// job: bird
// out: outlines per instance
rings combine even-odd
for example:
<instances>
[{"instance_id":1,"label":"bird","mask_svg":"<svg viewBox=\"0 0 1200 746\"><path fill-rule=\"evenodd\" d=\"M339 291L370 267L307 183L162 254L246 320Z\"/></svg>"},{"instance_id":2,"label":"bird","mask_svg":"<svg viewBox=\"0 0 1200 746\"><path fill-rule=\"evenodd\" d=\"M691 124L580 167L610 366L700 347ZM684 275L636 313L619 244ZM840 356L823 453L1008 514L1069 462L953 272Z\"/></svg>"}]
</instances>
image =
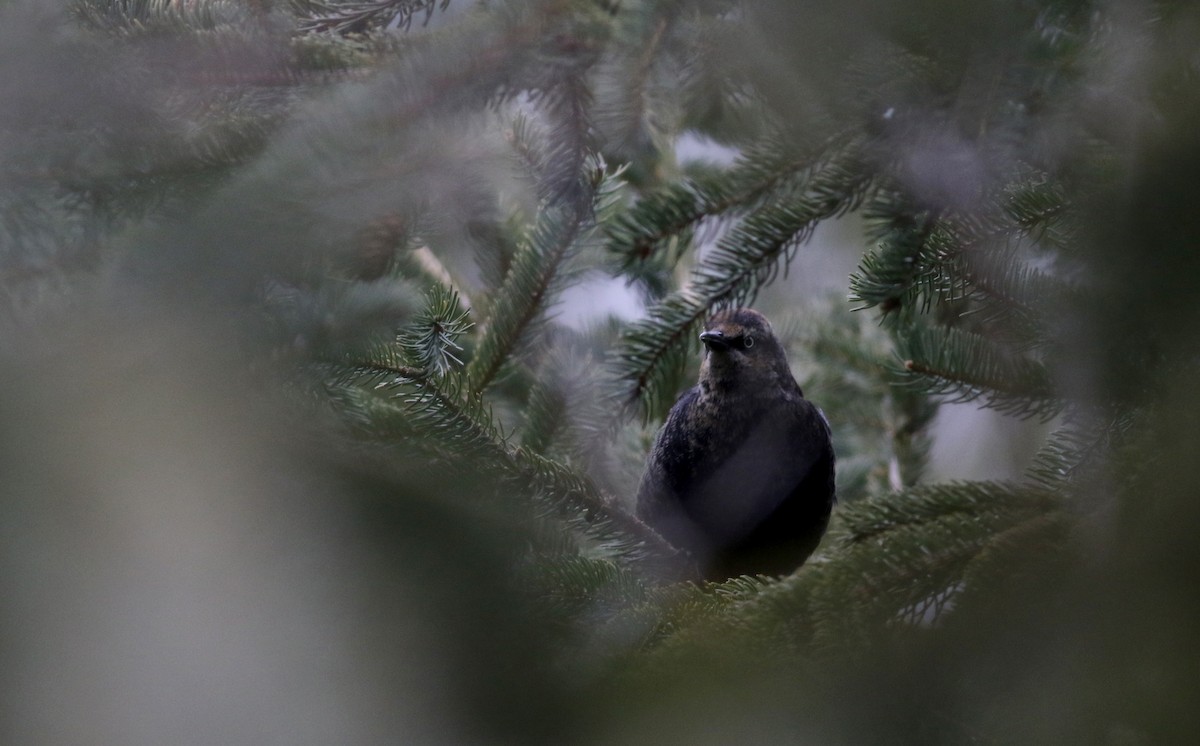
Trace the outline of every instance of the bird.
<instances>
[{"instance_id":1,"label":"bird","mask_svg":"<svg viewBox=\"0 0 1200 746\"><path fill-rule=\"evenodd\" d=\"M705 349L697 384L678 397L656 436L637 492L636 515L676 548L689 555L704 579L717 581L745 574L784 575L800 567L817 547L826 530L836 500L834 451L830 426L823 412L804 396L768 320L759 311L743 308L718 311L707 320L699 339Z\"/></svg>"}]
</instances>

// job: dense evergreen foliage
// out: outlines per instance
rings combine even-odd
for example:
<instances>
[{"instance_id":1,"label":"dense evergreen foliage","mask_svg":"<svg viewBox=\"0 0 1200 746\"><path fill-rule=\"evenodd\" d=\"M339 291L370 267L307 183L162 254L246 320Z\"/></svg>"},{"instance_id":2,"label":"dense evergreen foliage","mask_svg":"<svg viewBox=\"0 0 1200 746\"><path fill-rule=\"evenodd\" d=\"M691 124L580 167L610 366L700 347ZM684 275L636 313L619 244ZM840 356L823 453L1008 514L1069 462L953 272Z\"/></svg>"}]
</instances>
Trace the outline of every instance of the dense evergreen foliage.
<instances>
[{"instance_id":1,"label":"dense evergreen foliage","mask_svg":"<svg viewBox=\"0 0 1200 746\"><path fill-rule=\"evenodd\" d=\"M1111 0L673 2L669 0L74 0L59 6L12 0L0 3L0 321L4 338L2 552L10 742L322 742L715 743L872 742L1157 743L1196 737L1200 565L1196 414L1200 135L1200 14L1187 3ZM686 560L631 513L648 444L675 396L695 378L700 324L713 309L762 301L809 396L829 414L839 458L839 507L820 551L792 576L694 583ZM936 481L927 476L939 405L962 401L1044 425L1045 439L1021 479ZM789 291L818 229L833 223L859 231L862 255L838 298ZM562 298L602 279L624 282L645 311L567 323ZM730 163L678 158L681 138L734 154Z\"/></svg>"}]
</instances>

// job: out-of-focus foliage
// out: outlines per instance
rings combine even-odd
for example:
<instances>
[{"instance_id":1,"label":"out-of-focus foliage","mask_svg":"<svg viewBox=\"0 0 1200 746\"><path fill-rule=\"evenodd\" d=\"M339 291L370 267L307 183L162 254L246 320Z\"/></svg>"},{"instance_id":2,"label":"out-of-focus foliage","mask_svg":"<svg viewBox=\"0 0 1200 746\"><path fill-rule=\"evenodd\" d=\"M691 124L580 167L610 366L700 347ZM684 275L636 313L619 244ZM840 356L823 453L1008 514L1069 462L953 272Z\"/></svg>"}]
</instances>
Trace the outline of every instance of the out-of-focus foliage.
<instances>
[{"instance_id":1,"label":"out-of-focus foliage","mask_svg":"<svg viewBox=\"0 0 1200 746\"><path fill-rule=\"evenodd\" d=\"M0 495L0 645L4 743L728 743L862 742L1157 743L1195 740L1200 566L1196 415L1200 135L1200 14L1187 3L1106 0L991 2L539 0L81 0L55 5L14 0L0 5L0 460L6 483ZM697 366L696 330L713 307L751 303L770 287L770 314L806 393L826 410L836 436L840 506L820 552L792 576L695 584L687 560L631 515L631 500L654 429ZM1049 433L1021 479L940 483L927 479L939 403L961 401L1045 423ZM861 226L863 252L836 298L781 294L820 227L840 218ZM647 305L642 316L565 323L561 297L599 276L625 281ZM677 159L681 138L707 141L735 155L727 166Z\"/></svg>"}]
</instances>

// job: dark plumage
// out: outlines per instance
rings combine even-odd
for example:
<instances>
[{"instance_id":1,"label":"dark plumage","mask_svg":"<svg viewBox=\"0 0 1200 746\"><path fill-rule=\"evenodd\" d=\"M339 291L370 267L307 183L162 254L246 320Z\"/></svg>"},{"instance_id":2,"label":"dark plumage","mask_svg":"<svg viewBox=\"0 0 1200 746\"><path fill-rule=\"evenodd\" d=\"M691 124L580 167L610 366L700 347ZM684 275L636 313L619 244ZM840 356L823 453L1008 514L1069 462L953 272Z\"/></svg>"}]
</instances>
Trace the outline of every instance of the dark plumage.
<instances>
[{"instance_id":1,"label":"dark plumage","mask_svg":"<svg viewBox=\"0 0 1200 746\"><path fill-rule=\"evenodd\" d=\"M699 337L707 349L697 385L683 394L672 408L654 443L638 492L637 515L679 548L691 553L707 578L720 579L744 573L781 574L798 568L815 549L825 531L835 499L834 473L835 461L829 425L818 408L805 399L790 370L784 352L764 316L754 310L744 309L716 313Z\"/></svg>"}]
</instances>

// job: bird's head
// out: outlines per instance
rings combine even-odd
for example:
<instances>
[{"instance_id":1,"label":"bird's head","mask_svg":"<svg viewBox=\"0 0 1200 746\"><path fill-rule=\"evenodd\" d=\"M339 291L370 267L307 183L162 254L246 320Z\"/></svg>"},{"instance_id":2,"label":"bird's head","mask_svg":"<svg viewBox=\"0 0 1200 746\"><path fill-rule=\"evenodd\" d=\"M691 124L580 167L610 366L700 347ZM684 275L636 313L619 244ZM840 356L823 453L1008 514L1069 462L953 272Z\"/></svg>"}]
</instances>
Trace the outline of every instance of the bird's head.
<instances>
[{"instance_id":1,"label":"bird's head","mask_svg":"<svg viewBox=\"0 0 1200 746\"><path fill-rule=\"evenodd\" d=\"M723 390L749 388L758 388L765 393L774 389L769 387L795 385L784 351L775 336L767 319L759 312L749 309L735 309L717 312L707 322L699 338L706 348L706 355L701 367L700 379L701 385Z\"/></svg>"}]
</instances>

